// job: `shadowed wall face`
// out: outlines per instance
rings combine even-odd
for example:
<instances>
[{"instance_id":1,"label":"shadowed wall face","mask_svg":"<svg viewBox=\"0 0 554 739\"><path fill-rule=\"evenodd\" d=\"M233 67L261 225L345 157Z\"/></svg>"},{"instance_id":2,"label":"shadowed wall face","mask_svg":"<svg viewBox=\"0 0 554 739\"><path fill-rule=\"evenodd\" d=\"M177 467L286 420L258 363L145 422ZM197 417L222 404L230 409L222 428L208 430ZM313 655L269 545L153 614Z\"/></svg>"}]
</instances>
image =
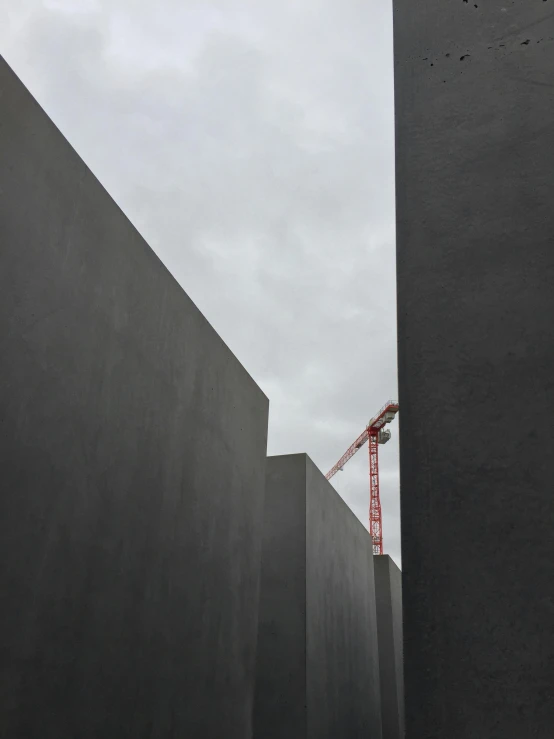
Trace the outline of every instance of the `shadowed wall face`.
<instances>
[{"instance_id":1,"label":"shadowed wall face","mask_svg":"<svg viewBox=\"0 0 554 739\"><path fill-rule=\"evenodd\" d=\"M404 737L404 714L402 620L402 595L401 572L389 555L374 556L375 582L378 633L381 699L383 727L383 739L400 739Z\"/></svg>"},{"instance_id":2,"label":"shadowed wall face","mask_svg":"<svg viewBox=\"0 0 554 739\"><path fill-rule=\"evenodd\" d=\"M381 727L375 595L371 537L306 454L268 458L261 593L254 736L266 739L289 737L369 739L382 739Z\"/></svg>"},{"instance_id":3,"label":"shadowed wall face","mask_svg":"<svg viewBox=\"0 0 554 739\"><path fill-rule=\"evenodd\" d=\"M553 624L554 436L554 343L552 339L554 308L554 177L554 105L554 6L542 0L498 1L394 0L395 52L398 313L404 630L407 739L518 739L529 736L550 739L554 723L554 642L549 637Z\"/></svg>"},{"instance_id":4,"label":"shadowed wall face","mask_svg":"<svg viewBox=\"0 0 554 739\"><path fill-rule=\"evenodd\" d=\"M266 739L279 739L284 736L294 739L307 738L306 676L306 456L300 454L282 457L270 457L267 461L264 527L262 559L254 716L254 737Z\"/></svg>"},{"instance_id":5,"label":"shadowed wall face","mask_svg":"<svg viewBox=\"0 0 554 739\"><path fill-rule=\"evenodd\" d=\"M0 581L3 596L0 618L1 682L0 735L14 738L187 737L250 737L265 470L268 401L6 64L0 59L0 410L1 414Z\"/></svg>"}]
</instances>

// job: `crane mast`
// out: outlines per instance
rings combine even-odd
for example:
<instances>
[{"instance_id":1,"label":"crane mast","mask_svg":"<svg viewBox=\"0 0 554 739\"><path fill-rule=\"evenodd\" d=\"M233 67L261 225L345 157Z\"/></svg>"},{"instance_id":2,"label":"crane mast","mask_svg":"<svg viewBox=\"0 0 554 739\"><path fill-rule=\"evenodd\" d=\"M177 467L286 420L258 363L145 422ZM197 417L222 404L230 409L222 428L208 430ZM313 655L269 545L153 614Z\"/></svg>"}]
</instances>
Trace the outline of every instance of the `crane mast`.
<instances>
[{"instance_id":1,"label":"crane mast","mask_svg":"<svg viewBox=\"0 0 554 739\"><path fill-rule=\"evenodd\" d=\"M369 422L362 434L358 437L326 475L326 479L330 480L338 471L342 471L344 466L365 443L369 440L369 468L370 490L369 517L369 529L373 542L373 555L383 554L382 518L379 485L379 471L378 446L387 442L391 437L391 432L384 427L394 419L399 409L398 401L389 400Z\"/></svg>"}]
</instances>

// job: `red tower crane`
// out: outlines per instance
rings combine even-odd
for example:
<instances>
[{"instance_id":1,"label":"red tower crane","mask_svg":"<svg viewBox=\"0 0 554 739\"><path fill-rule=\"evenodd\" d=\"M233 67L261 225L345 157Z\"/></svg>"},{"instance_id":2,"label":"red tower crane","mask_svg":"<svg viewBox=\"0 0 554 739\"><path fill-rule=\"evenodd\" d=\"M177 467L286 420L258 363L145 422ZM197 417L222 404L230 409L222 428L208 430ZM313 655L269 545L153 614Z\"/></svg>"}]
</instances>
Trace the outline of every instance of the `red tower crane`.
<instances>
[{"instance_id":1,"label":"red tower crane","mask_svg":"<svg viewBox=\"0 0 554 739\"><path fill-rule=\"evenodd\" d=\"M373 542L373 555L383 554L382 519L379 486L378 445L386 443L391 437L391 431L384 427L394 419L399 409L398 401L389 400L369 422L365 430L356 440L326 475L326 479L330 480L338 471L342 471L347 461L369 440L369 467L370 489L369 522L369 529Z\"/></svg>"}]
</instances>

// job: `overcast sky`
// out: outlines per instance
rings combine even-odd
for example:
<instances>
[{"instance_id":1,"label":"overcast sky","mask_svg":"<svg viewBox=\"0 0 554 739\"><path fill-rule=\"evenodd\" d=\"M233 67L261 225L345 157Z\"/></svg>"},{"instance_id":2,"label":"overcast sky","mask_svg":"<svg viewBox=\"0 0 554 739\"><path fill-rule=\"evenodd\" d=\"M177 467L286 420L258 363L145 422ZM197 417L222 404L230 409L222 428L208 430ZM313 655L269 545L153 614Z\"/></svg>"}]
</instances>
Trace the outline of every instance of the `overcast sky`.
<instances>
[{"instance_id":1,"label":"overcast sky","mask_svg":"<svg viewBox=\"0 0 554 739\"><path fill-rule=\"evenodd\" d=\"M107 0L0 0L0 52L13 68L270 399L269 454L306 452L325 473L362 431L369 418L397 391L396 356L393 85L391 3L378 0ZM398 423L393 422L393 440L380 448L381 480L385 549L400 565ZM365 448L333 480L334 486L367 527L369 493L368 456Z\"/></svg>"}]
</instances>

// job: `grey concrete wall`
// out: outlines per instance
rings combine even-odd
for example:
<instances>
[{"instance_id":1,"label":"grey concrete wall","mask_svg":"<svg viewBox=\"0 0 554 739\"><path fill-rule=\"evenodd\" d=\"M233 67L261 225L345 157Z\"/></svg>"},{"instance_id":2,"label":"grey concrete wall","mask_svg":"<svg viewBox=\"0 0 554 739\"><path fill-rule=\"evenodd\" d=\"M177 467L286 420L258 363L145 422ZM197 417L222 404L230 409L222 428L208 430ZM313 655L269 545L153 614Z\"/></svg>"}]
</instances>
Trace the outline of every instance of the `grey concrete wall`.
<instances>
[{"instance_id":1,"label":"grey concrete wall","mask_svg":"<svg viewBox=\"0 0 554 739\"><path fill-rule=\"evenodd\" d=\"M554 5L543 0L419 0L394 0L395 42L398 314L403 582L407 739L518 739L528 737L550 739L554 725L554 641L549 637L553 624L554 436L554 344L552 331L554 311L554 140Z\"/></svg>"},{"instance_id":2,"label":"grey concrete wall","mask_svg":"<svg viewBox=\"0 0 554 739\"><path fill-rule=\"evenodd\" d=\"M270 457L267 462L262 566L254 712L254 739L305 739L307 735L306 688L306 458L303 454L283 457Z\"/></svg>"},{"instance_id":3,"label":"grey concrete wall","mask_svg":"<svg viewBox=\"0 0 554 739\"><path fill-rule=\"evenodd\" d=\"M306 457L306 532L307 651L308 679L307 687L309 739L381 739L382 735L374 571L371 536L362 524L310 459Z\"/></svg>"},{"instance_id":4,"label":"grey concrete wall","mask_svg":"<svg viewBox=\"0 0 554 739\"><path fill-rule=\"evenodd\" d=\"M305 454L268 458L267 474L265 534L263 555L254 736L261 739L306 737L310 739L345 738L381 739L380 705L375 598L371 540L369 534Z\"/></svg>"},{"instance_id":5,"label":"grey concrete wall","mask_svg":"<svg viewBox=\"0 0 554 739\"><path fill-rule=\"evenodd\" d=\"M0 736L14 739L181 737L250 737L265 471L267 399L4 62L0 61L0 488Z\"/></svg>"},{"instance_id":6,"label":"grey concrete wall","mask_svg":"<svg viewBox=\"0 0 554 739\"><path fill-rule=\"evenodd\" d=\"M374 556L375 584L378 634L380 683L383 730L383 739L401 739L404 735L404 708L403 663L402 606L402 573L391 558L387 555Z\"/></svg>"}]
</instances>

